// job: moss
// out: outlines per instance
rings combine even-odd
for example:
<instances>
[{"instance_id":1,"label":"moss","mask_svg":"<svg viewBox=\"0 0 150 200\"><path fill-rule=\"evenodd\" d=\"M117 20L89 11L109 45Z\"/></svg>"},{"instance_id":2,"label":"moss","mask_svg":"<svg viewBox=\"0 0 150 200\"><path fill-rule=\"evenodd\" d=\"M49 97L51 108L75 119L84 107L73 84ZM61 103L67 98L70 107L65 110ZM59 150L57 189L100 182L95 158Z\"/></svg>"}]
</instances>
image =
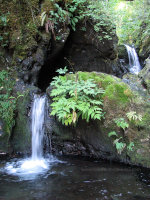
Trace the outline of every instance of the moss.
<instances>
[{"instance_id":1,"label":"moss","mask_svg":"<svg viewBox=\"0 0 150 200\"><path fill-rule=\"evenodd\" d=\"M130 88L124 83L119 79L110 75L104 74L105 73L101 73L91 72L93 73L85 72L78 72L79 78L80 79L86 80L88 79L92 79L101 87L105 90L105 92L103 96L104 100L107 97L108 100L115 102L115 104L125 105L125 104L129 102L129 101L133 96L133 95Z\"/></svg>"},{"instance_id":2,"label":"moss","mask_svg":"<svg viewBox=\"0 0 150 200\"><path fill-rule=\"evenodd\" d=\"M122 83L115 83L108 85L108 88L107 86L104 94L103 97L107 97L110 101L111 100L115 101L116 105L117 103L121 104L125 104L129 102L129 97L133 95L132 94L128 87L124 84Z\"/></svg>"},{"instance_id":3,"label":"moss","mask_svg":"<svg viewBox=\"0 0 150 200\"><path fill-rule=\"evenodd\" d=\"M140 127L145 127L146 129L150 129L150 109L148 110L146 110L146 111L142 117L142 120L140 121L138 121L137 125Z\"/></svg>"},{"instance_id":4,"label":"moss","mask_svg":"<svg viewBox=\"0 0 150 200\"><path fill-rule=\"evenodd\" d=\"M53 10L53 4L50 0L46 0L42 3L41 8L41 13L44 12L49 12L52 8Z\"/></svg>"},{"instance_id":5,"label":"moss","mask_svg":"<svg viewBox=\"0 0 150 200\"><path fill-rule=\"evenodd\" d=\"M30 151L31 143L31 138L30 123L27 110L28 107L30 102L31 102L30 93L30 92L32 89L32 88L30 89L26 89L23 94L24 96L19 99L18 98L17 107L17 117L15 126L13 132L11 140L11 145L13 146L13 150L16 152L22 151L20 152L26 152ZM34 91L34 88L33 89Z\"/></svg>"}]
</instances>

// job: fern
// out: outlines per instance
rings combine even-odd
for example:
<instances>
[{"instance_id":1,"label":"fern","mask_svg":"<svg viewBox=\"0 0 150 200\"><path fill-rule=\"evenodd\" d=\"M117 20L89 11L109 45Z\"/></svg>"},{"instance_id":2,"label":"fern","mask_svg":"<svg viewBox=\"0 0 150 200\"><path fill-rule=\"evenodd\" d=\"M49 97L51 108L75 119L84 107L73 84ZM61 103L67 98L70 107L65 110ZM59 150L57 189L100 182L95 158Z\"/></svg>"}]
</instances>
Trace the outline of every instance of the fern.
<instances>
[{"instance_id":1,"label":"fern","mask_svg":"<svg viewBox=\"0 0 150 200\"><path fill-rule=\"evenodd\" d=\"M122 128L124 130L129 127L129 124L123 119L125 118L119 118L114 120L117 126Z\"/></svg>"},{"instance_id":2,"label":"fern","mask_svg":"<svg viewBox=\"0 0 150 200\"><path fill-rule=\"evenodd\" d=\"M81 80L77 80L77 74L75 75L70 75L67 80L66 76L62 76L54 77L52 82L51 85L53 88L50 95L51 96L53 97L53 103L51 104L52 110L51 115L55 116L57 117L59 121L66 125L76 124L80 116L89 123L90 119L97 120L95 119L100 120L104 117L104 113L102 109L103 103L101 97L101 96L104 92L104 90L100 88L96 85L92 79L86 80L88 81ZM66 67L65 69L60 69L56 71L60 73L61 74L63 74L67 72L67 71ZM70 76L70 81L69 79Z\"/></svg>"},{"instance_id":3,"label":"fern","mask_svg":"<svg viewBox=\"0 0 150 200\"><path fill-rule=\"evenodd\" d=\"M134 111L131 111L126 114L129 120L132 121L130 120L135 120L136 121L137 120L142 121L142 115L138 114Z\"/></svg>"},{"instance_id":4,"label":"fern","mask_svg":"<svg viewBox=\"0 0 150 200\"><path fill-rule=\"evenodd\" d=\"M66 73L68 70L66 66L65 65L64 69L61 68L55 71L57 72L62 75L62 74L66 74Z\"/></svg>"},{"instance_id":5,"label":"fern","mask_svg":"<svg viewBox=\"0 0 150 200\"><path fill-rule=\"evenodd\" d=\"M128 146L127 145L127 149L130 151L133 151L134 145L133 141L132 143L131 141Z\"/></svg>"},{"instance_id":6,"label":"fern","mask_svg":"<svg viewBox=\"0 0 150 200\"><path fill-rule=\"evenodd\" d=\"M114 136L116 136L117 138L118 134L114 131L110 132L108 134L109 137Z\"/></svg>"}]
</instances>

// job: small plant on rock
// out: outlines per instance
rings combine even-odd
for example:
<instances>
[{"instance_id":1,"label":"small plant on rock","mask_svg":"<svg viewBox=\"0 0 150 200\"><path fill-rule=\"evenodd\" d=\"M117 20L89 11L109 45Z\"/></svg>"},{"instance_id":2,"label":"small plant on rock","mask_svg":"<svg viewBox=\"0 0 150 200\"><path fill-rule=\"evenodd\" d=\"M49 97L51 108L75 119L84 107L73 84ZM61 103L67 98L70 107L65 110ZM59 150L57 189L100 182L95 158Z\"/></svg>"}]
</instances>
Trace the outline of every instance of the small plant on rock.
<instances>
[{"instance_id":1,"label":"small plant on rock","mask_svg":"<svg viewBox=\"0 0 150 200\"><path fill-rule=\"evenodd\" d=\"M117 150L118 154L121 154L125 148L126 146L128 150L131 151L133 150L134 144L133 142L130 142L127 146L126 142L123 141L124 138L123 137L119 137L118 133L115 132L115 131L111 131L113 132L108 133L108 137L113 137L115 138L113 142L113 143L115 146ZM124 118L116 118L118 119L114 119L115 124L116 122L117 127L123 129L124 132L125 130L125 129L129 127L129 125L125 120Z\"/></svg>"}]
</instances>

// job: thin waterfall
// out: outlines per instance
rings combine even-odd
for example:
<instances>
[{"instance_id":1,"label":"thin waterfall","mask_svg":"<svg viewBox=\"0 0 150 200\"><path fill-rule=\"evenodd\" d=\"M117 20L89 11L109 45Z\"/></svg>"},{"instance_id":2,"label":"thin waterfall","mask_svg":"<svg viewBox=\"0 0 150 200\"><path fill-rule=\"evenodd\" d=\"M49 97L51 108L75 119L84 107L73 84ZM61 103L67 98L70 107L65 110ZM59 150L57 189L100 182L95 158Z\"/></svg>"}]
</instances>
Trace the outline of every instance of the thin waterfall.
<instances>
[{"instance_id":1,"label":"thin waterfall","mask_svg":"<svg viewBox=\"0 0 150 200\"><path fill-rule=\"evenodd\" d=\"M138 74L140 72L141 68L141 67L138 56L134 48L127 45L125 45L125 46L127 50L129 61L130 72L134 74Z\"/></svg>"},{"instance_id":2,"label":"thin waterfall","mask_svg":"<svg viewBox=\"0 0 150 200\"><path fill-rule=\"evenodd\" d=\"M45 105L45 101L46 97L44 96L35 95L34 97L34 101L32 111L32 160L37 160L42 158L43 154L43 145L44 127L44 117Z\"/></svg>"},{"instance_id":3,"label":"thin waterfall","mask_svg":"<svg viewBox=\"0 0 150 200\"><path fill-rule=\"evenodd\" d=\"M31 129L32 127L32 153L31 157L27 158L12 162L12 161L7 163L5 169L8 174L11 174L19 176L26 180L33 179L39 174L43 174L48 170L49 170L52 163L59 162L59 161L52 156L48 155L47 154L45 158L43 155L44 129L44 123L46 104L46 95L42 96L36 94L35 96L34 94L34 101L32 106L32 110L31 114L32 122ZM49 141L49 145L51 145L51 141Z\"/></svg>"}]
</instances>

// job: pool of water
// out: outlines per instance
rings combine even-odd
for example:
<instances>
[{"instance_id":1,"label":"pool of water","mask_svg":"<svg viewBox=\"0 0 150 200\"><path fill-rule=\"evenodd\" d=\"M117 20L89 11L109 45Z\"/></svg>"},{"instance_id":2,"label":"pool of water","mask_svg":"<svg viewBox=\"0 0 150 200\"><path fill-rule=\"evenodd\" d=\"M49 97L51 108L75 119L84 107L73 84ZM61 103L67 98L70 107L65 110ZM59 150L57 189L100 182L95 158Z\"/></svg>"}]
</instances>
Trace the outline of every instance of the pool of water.
<instances>
[{"instance_id":1,"label":"pool of water","mask_svg":"<svg viewBox=\"0 0 150 200\"><path fill-rule=\"evenodd\" d=\"M43 167L43 170L38 170L38 174L31 169L28 173L28 169L20 171L19 172L20 168L16 165L23 162L21 159L13 159L6 163L6 161L2 161L0 165L0 200L36 200L40 199L47 200L150 200L150 183L148 179L146 179L147 174L145 174L138 168L133 168L112 163L101 161L91 161L76 159L65 158L61 159L51 158L47 158L46 162L48 167ZM31 164L28 162L27 166Z\"/></svg>"}]
</instances>

